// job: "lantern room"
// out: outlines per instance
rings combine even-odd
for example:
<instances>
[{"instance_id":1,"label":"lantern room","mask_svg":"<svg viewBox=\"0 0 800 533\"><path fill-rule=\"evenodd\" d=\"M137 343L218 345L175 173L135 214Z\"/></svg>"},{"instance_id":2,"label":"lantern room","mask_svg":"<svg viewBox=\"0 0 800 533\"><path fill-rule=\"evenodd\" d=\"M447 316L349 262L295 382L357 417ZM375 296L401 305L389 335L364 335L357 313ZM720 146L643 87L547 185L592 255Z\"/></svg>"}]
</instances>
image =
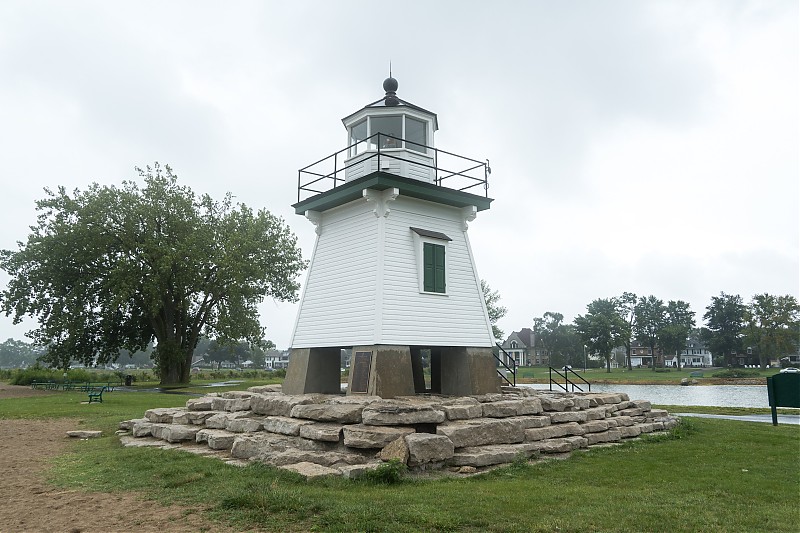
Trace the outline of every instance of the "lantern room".
<instances>
[{"instance_id":1,"label":"lantern room","mask_svg":"<svg viewBox=\"0 0 800 533\"><path fill-rule=\"evenodd\" d=\"M349 181L377 171L382 171L431 183L435 181L433 140L434 134L438 127L436 114L398 98L396 94L399 82L390 76L382 83L386 93L384 97L343 119L348 136L348 148L345 163L345 181Z\"/></svg>"}]
</instances>

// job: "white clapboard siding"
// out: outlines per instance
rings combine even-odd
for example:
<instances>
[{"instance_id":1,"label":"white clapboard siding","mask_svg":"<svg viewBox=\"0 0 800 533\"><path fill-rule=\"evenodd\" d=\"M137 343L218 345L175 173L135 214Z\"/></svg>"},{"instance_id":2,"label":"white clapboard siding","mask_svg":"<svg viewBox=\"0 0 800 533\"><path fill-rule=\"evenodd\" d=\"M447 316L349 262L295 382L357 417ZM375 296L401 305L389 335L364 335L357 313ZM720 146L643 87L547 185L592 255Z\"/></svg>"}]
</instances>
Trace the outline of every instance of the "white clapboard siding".
<instances>
[{"instance_id":1,"label":"white clapboard siding","mask_svg":"<svg viewBox=\"0 0 800 533\"><path fill-rule=\"evenodd\" d=\"M378 243L379 236L375 229L376 217L363 199L323 213L320 223L322 230L315 246L292 339L292 348L335 346L349 346L372 343L374 335L375 305L375 290L377 277Z\"/></svg>"},{"instance_id":2,"label":"white clapboard siding","mask_svg":"<svg viewBox=\"0 0 800 533\"><path fill-rule=\"evenodd\" d=\"M292 348L381 344L490 347L493 343L491 329L460 209L401 196L387 204L390 210L387 217L377 218L373 212L374 205L361 199L323 213L320 224L322 229L315 248L292 340ZM420 293L416 250L411 226L445 234L451 238L446 249L446 295Z\"/></svg>"}]
</instances>

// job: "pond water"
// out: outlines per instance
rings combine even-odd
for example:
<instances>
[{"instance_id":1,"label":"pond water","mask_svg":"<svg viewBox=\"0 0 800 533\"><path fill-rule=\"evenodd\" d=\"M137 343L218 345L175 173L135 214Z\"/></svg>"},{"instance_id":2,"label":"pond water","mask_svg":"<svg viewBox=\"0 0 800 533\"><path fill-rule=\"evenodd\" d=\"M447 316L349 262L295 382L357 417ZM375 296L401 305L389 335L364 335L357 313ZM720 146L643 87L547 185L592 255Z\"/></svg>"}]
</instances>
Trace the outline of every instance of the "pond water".
<instances>
[{"instance_id":1,"label":"pond water","mask_svg":"<svg viewBox=\"0 0 800 533\"><path fill-rule=\"evenodd\" d=\"M768 408L769 404L766 385L697 385L691 386L669 385L637 385L615 384L592 384L591 392L616 392L628 394L631 400L647 400L654 404L665 405L735 407L753 407ZM548 384L521 384L518 386L546 390L550 389ZM554 386L554 390L564 390Z\"/></svg>"}]
</instances>

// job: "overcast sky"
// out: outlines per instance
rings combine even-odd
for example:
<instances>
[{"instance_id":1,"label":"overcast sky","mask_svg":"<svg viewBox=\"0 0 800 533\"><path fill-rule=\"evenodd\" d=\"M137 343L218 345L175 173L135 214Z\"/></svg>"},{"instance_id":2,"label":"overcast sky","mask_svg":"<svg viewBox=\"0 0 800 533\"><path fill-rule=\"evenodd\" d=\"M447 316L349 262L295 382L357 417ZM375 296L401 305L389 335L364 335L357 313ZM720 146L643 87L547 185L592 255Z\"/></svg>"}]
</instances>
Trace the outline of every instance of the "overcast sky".
<instances>
[{"instance_id":1,"label":"overcast sky","mask_svg":"<svg viewBox=\"0 0 800 533\"><path fill-rule=\"evenodd\" d=\"M437 113L440 129L435 139L437 148L491 162L491 209L480 213L468 229L480 276L500 293L509 314L498 324L507 333L528 326L546 311L562 312L569 322L593 300L630 292L690 302L699 322L711 298L723 291L749 299L758 293L798 295L800 279L798 1L414 1L108 2L1 0L0 9L0 248L13 249L28 236L44 187L86 188L90 183L115 184L137 177L134 168L157 161L171 165L184 185L219 198L229 191L237 200L282 216L297 235L306 259L313 251L314 227L289 206L296 201L297 170L346 146L347 138L341 119L380 97L391 60L400 98ZM288 347L297 305L268 301L262 307L262 323L279 349ZM18 326L0 316L0 338L21 338L34 323Z\"/></svg>"}]
</instances>

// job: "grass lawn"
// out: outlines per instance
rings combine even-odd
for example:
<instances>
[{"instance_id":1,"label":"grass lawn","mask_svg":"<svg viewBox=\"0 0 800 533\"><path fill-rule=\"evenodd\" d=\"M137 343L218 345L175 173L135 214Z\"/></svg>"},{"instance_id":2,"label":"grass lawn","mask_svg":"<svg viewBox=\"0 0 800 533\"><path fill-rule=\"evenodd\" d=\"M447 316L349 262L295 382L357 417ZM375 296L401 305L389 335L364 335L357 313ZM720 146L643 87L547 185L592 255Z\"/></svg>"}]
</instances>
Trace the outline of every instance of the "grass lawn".
<instances>
[{"instance_id":1,"label":"grass lawn","mask_svg":"<svg viewBox=\"0 0 800 533\"><path fill-rule=\"evenodd\" d=\"M520 463L471 478L409 479L389 485L334 479L307 481L296 475L260 465L238 468L183 452L121 447L115 436L75 443L72 452L57 458L50 473L53 482L64 487L107 491L142 490L159 501L201 505L209 509L209 517L246 529L260 527L270 531L740 531L797 531L800 527L800 431L799 427L689 418L671 434L580 453L565 461L552 460L535 464ZM69 417L81 420L84 427L112 432L119 420L140 417L147 408L184 405L187 396L121 392L109 394L103 404L80 404L86 394L61 393L38 397L0 400L0 417L44 418Z\"/></svg>"}]
</instances>

